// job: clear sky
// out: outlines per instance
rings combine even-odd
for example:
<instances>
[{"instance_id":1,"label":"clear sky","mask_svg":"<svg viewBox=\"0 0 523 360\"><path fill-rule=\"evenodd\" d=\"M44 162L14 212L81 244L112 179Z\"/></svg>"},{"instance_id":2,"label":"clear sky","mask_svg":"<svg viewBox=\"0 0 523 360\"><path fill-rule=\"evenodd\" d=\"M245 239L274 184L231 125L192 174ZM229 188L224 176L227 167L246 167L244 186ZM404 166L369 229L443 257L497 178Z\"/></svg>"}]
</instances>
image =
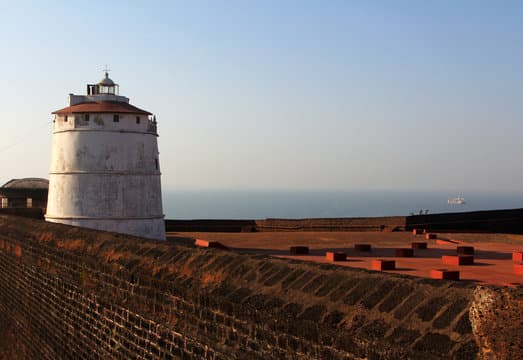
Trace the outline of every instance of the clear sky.
<instances>
[{"instance_id":1,"label":"clear sky","mask_svg":"<svg viewBox=\"0 0 523 360\"><path fill-rule=\"evenodd\" d=\"M85 84L101 80L106 63L112 70L110 75L120 86L120 94L130 97L133 104L157 114L164 189L202 188L215 189L290 189L381 190L523 192L523 1L279 1L197 1L0 1L0 66L2 118L0 142L0 183L15 177L47 177L50 153L52 111L67 106L67 93L85 93Z\"/></svg>"}]
</instances>

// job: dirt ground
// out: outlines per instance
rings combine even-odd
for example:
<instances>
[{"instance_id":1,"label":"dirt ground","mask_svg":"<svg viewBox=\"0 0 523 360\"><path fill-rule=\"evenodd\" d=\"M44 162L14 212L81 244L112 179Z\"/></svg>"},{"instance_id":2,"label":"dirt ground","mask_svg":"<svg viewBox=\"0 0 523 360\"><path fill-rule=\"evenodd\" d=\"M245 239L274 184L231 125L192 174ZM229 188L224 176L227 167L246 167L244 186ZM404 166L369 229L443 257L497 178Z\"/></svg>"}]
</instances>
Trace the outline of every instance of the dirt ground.
<instances>
[{"instance_id":1,"label":"dirt ground","mask_svg":"<svg viewBox=\"0 0 523 360\"><path fill-rule=\"evenodd\" d=\"M253 254L263 254L280 257L327 263L325 256L326 251L346 252L348 260L335 263L340 266L370 269L372 259L390 259L396 261L396 270L390 272L429 278L430 269L438 269L459 270L461 280L479 283L509 286L523 286L523 275L514 274L513 267L512 252L523 251L523 235L501 234L437 234L436 240L426 240L423 235L416 236L408 232L271 232L246 233L182 233L167 233L171 240L180 237L217 241L237 252ZM474 265L451 266L442 264L441 257L445 255L457 255L456 246L475 246ZM413 241L426 241L429 249L421 250L414 250L414 258L395 257L395 248L410 248ZM297 245L308 246L311 252L307 255L291 255L288 247ZM356 243L370 243L373 249L369 252L358 252L353 248Z\"/></svg>"}]
</instances>

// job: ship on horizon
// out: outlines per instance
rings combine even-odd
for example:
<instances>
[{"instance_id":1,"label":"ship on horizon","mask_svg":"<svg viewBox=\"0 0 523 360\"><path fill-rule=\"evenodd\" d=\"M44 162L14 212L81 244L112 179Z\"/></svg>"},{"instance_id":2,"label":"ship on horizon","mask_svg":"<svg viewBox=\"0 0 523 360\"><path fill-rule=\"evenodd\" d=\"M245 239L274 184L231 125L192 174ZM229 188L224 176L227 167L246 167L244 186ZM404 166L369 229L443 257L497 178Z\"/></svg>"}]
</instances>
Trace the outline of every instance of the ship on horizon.
<instances>
[{"instance_id":1,"label":"ship on horizon","mask_svg":"<svg viewBox=\"0 0 523 360\"><path fill-rule=\"evenodd\" d=\"M458 196L454 198L449 198L448 200L448 204L451 205L462 205L466 204L464 197L460 196Z\"/></svg>"}]
</instances>

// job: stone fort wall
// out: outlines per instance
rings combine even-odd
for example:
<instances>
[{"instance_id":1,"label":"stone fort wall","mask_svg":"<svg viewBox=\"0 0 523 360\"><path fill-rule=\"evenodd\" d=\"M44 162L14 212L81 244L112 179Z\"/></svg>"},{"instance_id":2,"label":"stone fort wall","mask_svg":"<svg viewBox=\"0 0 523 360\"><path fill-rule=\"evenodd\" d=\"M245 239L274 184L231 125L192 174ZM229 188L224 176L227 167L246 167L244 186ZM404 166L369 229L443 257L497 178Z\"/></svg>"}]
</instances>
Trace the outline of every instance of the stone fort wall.
<instances>
[{"instance_id":1,"label":"stone fort wall","mask_svg":"<svg viewBox=\"0 0 523 360\"><path fill-rule=\"evenodd\" d=\"M175 220L169 219L165 220L166 227L166 231L171 232L233 232L292 231L389 231L404 230L406 223L406 217L370 217L348 218L325 218L303 219L275 219L253 220L214 220L210 219L206 220Z\"/></svg>"},{"instance_id":2,"label":"stone fort wall","mask_svg":"<svg viewBox=\"0 0 523 360\"><path fill-rule=\"evenodd\" d=\"M190 247L9 216L0 216L0 358L145 359L372 359L432 359L445 358L474 359L479 354L486 358L494 352L504 358L516 359L521 356L522 330L521 316L523 295L521 290L475 287L465 283L442 282L339 267Z\"/></svg>"},{"instance_id":3,"label":"stone fort wall","mask_svg":"<svg viewBox=\"0 0 523 360\"><path fill-rule=\"evenodd\" d=\"M262 231L387 231L410 230L417 228L425 229L436 232L471 232L494 233L508 233L523 234L523 209L511 209L507 210L495 210L447 213L409 216L327 218L291 219L229 220L165 220L166 231L185 232L239 232Z\"/></svg>"}]
</instances>

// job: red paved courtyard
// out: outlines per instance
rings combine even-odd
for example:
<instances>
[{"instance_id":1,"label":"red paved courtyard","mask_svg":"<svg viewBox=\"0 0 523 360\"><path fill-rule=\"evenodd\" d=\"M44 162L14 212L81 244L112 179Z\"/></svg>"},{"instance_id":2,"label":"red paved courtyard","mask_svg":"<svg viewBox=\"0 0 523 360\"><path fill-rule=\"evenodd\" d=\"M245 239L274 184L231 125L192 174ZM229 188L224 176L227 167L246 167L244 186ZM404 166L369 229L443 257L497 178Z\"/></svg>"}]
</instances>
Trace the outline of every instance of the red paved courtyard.
<instances>
[{"instance_id":1,"label":"red paved courtyard","mask_svg":"<svg viewBox=\"0 0 523 360\"><path fill-rule=\"evenodd\" d=\"M437 234L437 238L428 240L422 235L414 235L409 232L396 232L392 233L378 232L261 232L257 233L171 233L167 236L182 237L190 237L219 242L235 251L254 254L265 254L278 257L297 259L357 268L371 269L371 262L376 259L395 260L396 269L388 272L429 278L432 269L460 270L460 280L500 285L521 286L523 282L523 275L515 273L513 265L522 263L512 259L513 252L523 252L523 235L497 234ZM457 256L457 246L474 246L474 265L443 265L441 256ZM396 249L401 248L411 248L411 242L426 242L428 249L413 249L413 257L397 257ZM325 257L326 252L339 252L347 254L347 260L332 262ZM307 246L310 250L308 255L292 255L289 250L290 246ZM367 252L354 250L354 244L371 244L371 250Z\"/></svg>"}]
</instances>

